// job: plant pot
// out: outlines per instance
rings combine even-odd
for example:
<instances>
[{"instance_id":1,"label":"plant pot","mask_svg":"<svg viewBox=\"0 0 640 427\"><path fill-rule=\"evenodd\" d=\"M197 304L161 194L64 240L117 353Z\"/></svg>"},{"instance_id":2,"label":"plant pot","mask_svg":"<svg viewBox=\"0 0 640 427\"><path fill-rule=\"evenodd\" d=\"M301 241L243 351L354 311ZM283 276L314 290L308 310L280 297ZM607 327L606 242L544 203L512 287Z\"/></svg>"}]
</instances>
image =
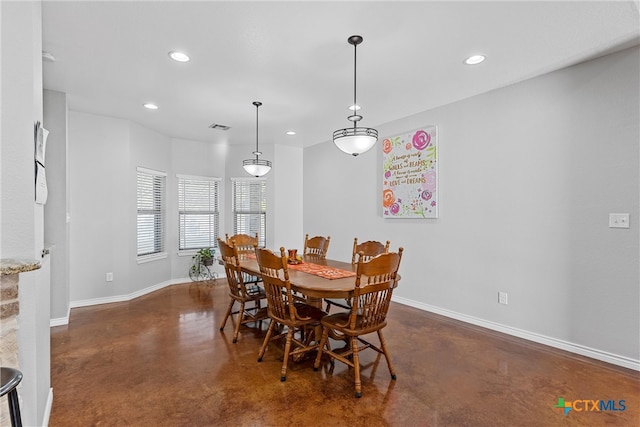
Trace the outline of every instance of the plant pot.
<instances>
[{"instance_id":1,"label":"plant pot","mask_svg":"<svg viewBox=\"0 0 640 427\"><path fill-rule=\"evenodd\" d=\"M206 266L210 266L213 265L213 259L211 258L212 259L208 259L202 260L202 264Z\"/></svg>"}]
</instances>

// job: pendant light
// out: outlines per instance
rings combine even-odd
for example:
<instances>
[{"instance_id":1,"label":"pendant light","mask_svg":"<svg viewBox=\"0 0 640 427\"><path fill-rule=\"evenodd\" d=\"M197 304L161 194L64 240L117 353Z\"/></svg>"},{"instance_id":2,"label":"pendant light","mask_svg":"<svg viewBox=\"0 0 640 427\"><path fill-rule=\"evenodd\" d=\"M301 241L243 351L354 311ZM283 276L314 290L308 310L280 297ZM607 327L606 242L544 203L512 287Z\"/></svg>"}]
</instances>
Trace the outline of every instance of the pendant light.
<instances>
[{"instance_id":1,"label":"pendant light","mask_svg":"<svg viewBox=\"0 0 640 427\"><path fill-rule=\"evenodd\" d=\"M356 50L358 44L362 43L363 39L360 35L354 35L348 38L348 43L354 46L354 101L352 106L353 114L347 118L353 122L353 127L338 130L333 133L333 142L339 149L348 154L356 156L367 151L374 146L377 141L378 133L376 129L361 127L357 127L357 122L361 120L362 116L356 113L359 108L356 99L356 63L357 55Z\"/></svg>"},{"instance_id":2,"label":"pendant light","mask_svg":"<svg viewBox=\"0 0 640 427\"><path fill-rule=\"evenodd\" d=\"M267 160L259 159L259 157L262 153L258 150L258 110L262 103L257 101L252 103L256 108L256 149L253 153L255 156L255 158L249 159L243 161L243 167L247 173L256 177L265 176L271 169L271 162Z\"/></svg>"}]
</instances>

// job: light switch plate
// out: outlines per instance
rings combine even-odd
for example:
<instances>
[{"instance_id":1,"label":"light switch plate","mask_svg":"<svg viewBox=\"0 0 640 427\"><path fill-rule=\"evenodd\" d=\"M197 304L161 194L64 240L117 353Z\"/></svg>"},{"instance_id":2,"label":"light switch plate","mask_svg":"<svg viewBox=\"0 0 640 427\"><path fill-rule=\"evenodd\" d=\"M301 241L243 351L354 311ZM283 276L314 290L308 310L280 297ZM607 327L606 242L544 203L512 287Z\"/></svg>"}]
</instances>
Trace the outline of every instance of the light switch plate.
<instances>
[{"instance_id":1,"label":"light switch plate","mask_svg":"<svg viewBox=\"0 0 640 427\"><path fill-rule=\"evenodd\" d=\"M629 213L609 213L609 228L629 228L629 221L630 217Z\"/></svg>"},{"instance_id":2,"label":"light switch plate","mask_svg":"<svg viewBox=\"0 0 640 427\"><path fill-rule=\"evenodd\" d=\"M499 292L499 301L497 301L501 304L508 304L508 294L505 292Z\"/></svg>"}]
</instances>

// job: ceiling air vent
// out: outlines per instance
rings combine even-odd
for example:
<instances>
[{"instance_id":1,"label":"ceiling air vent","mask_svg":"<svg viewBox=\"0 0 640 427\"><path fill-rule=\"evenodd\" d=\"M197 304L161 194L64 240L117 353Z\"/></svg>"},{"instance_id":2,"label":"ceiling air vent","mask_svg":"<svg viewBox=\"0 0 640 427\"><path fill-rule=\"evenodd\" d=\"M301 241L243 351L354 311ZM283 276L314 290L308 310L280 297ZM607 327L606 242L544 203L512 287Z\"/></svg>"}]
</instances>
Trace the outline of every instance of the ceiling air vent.
<instances>
[{"instance_id":1,"label":"ceiling air vent","mask_svg":"<svg viewBox=\"0 0 640 427\"><path fill-rule=\"evenodd\" d=\"M230 126L214 123L210 125L209 128L214 129L220 130L227 131L230 129Z\"/></svg>"}]
</instances>

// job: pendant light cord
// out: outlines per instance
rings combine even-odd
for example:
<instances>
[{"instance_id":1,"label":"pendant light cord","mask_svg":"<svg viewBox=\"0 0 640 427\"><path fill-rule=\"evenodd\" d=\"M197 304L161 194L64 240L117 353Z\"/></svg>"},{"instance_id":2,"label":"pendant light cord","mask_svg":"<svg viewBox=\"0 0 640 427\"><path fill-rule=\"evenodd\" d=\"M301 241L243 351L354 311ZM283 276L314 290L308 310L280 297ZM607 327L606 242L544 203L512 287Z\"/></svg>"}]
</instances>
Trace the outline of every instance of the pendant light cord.
<instances>
[{"instance_id":1,"label":"pendant light cord","mask_svg":"<svg viewBox=\"0 0 640 427\"><path fill-rule=\"evenodd\" d=\"M357 115L357 99L356 95L357 75L357 43L354 43L354 92L353 115ZM354 119L353 124L354 130L356 127L357 123Z\"/></svg>"},{"instance_id":2,"label":"pendant light cord","mask_svg":"<svg viewBox=\"0 0 640 427\"><path fill-rule=\"evenodd\" d=\"M362 116L358 114L357 97L357 45L362 42L362 37L353 35L347 41L354 46L354 74L353 81L354 79L353 88L354 98L353 105L349 108L352 109L352 115L347 118L353 122L353 126L355 130L357 127L357 122L362 119Z\"/></svg>"},{"instance_id":3,"label":"pendant light cord","mask_svg":"<svg viewBox=\"0 0 640 427\"><path fill-rule=\"evenodd\" d=\"M257 101L252 104L256 106L256 149L254 153L256 157L256 160L258 160L259 153L259 144L258 146L259 136L259 108L262 104L263 103Z\"/></svg>"},{"instance_id":4,"label":"pendant light cord","mask_svg":"<svg viewBox=\"0 0 640 427\"><path fill-rule=\"evenodd\" d=\"M357 81L356 77L357 69L357 51L356 53L357 48L357 44L354 44L354 108L354 115L356 110L355 109L357 104L356 91L356 87Z\"/></svg>"}]
</instances>

